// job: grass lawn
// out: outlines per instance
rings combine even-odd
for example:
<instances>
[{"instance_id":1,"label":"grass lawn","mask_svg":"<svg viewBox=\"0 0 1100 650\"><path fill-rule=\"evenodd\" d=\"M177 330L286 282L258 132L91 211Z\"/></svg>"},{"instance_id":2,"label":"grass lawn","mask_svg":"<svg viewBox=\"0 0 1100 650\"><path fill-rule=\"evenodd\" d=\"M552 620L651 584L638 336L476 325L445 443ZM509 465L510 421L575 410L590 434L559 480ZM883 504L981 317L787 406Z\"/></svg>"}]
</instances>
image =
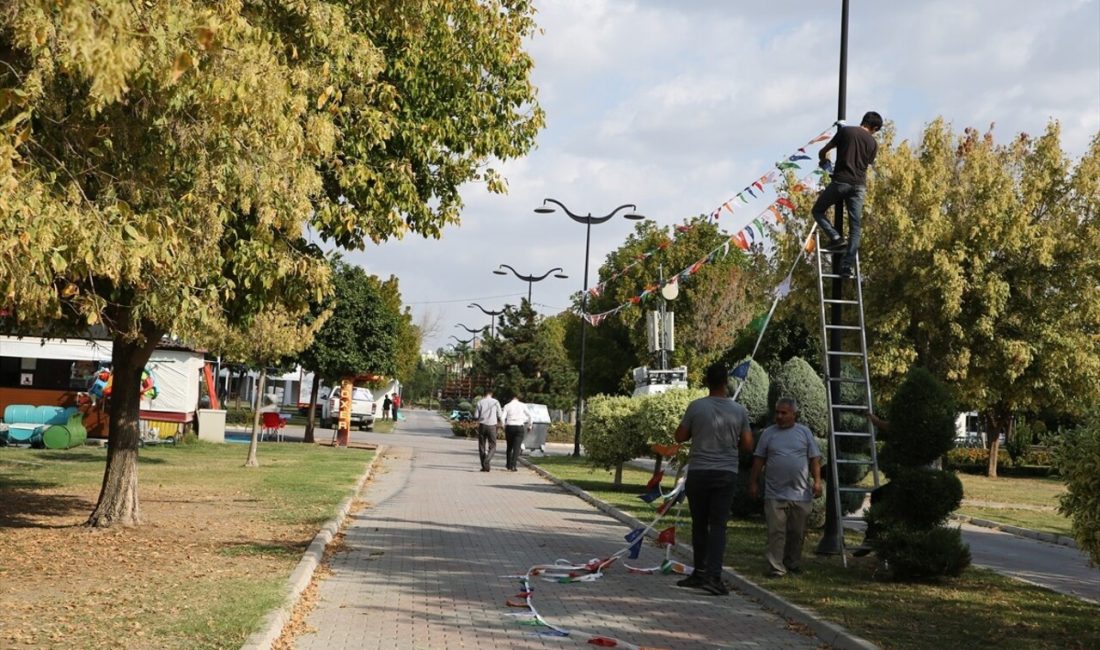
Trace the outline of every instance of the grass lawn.
<instances>
[{"instance_id":1,"label":"grass lawn","mask_svg":"<svg viewBox=\"0 0 1100 650\"><path fill-rule=\"evenodd\" d=\"M97 499L106 456L105 449L82 448L66 451L0 449L0 545L6 552L0 575L0 647L108 648L238 648L266 613L283 599L286 579L322 523L331 518L339 501L346 497L371 456L368 451L261 442L258 452L260 468L243 468L246 446L201 444L143 448L139 463L139 496L143 522L138 528L95 530L82 526Z\"/></svg>"},{"instance_id":2,"label":"grass lawn","mask_svg":"<svg viewBox=\"0 0 1100 650\"><path fill-rule=\"evenodd\" d=\"M884 648L897 649L954 648L1051 649L1100 647L1100 607L1000 576L991 571L971 567L962 577L933 584L896 583L885 580L874 558L851 559L846 570L838 558L821 558L812 553L820 537L813 532L806 540L805 574L798 578L771 579L764 577L763 545L766 527L763 520L732 520L729 525L725 563L753 581L791 601L810 608ZM529 458L545 469L647 523L655 516L655 508L637 498L650 477L649 473L625 467L621 490L612 486L612 473L588 467L584 460L567 457ZM685 507L678 519L667 517L661 522L676 523L678 539L690 542L690 520Z\"/></svg>"},{"instance_id":3,"label":"grass lawn","mask_svg":"<svg viewBox=\"0 0 1100 650\"><path fill-rule=\"evenodd\" d=\"M372 430L377 433L391 433L394 429L395 424L393 420L384 420L380 418L375 418Z\"/></svg>"},{"instance_id":4,"label":"grass lawn","mask_svg":"<svg viewBox=\"0 0 1100 650\"><path fill-rule=\"evenodd\" d=\"M984 476L958 473L964 489L964 499L972 503L964 503L957 512L962 515L984 519L1026 528L1069 536L1071 532L1071 521L1057 511L1058 497L1065 492L1065 484L1057 477L1007 477L991 478Z\"/></svg>"}]
</instances>

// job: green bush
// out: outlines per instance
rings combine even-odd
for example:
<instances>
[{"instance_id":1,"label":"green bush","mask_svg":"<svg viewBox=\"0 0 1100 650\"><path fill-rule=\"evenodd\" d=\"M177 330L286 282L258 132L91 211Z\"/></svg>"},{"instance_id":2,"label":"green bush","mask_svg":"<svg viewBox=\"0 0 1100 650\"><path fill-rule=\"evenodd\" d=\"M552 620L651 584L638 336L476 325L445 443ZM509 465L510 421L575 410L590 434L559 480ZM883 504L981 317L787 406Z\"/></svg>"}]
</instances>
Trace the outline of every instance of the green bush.
<instances>
[{"instance_id":1,"label":"green bush","mask_svg":"<svg viewBox=\"0 0 1100 650\"><path fill-rule=\"evenodd\" d=\"M1025 454L1032 444L1035 437L1034 429L1031 423L1025 422L1018 422L1012 429L1010 435L1006 435L1005 447L1007 452L1014 462L1020 464Z\"/></svg>"},{"instance_id":2,"label":"green bush","mask_svg":"<svg viewBox=\"0 0 1100 650\"><path fill-rule=\"evenodd\" d=\"M468 401L461 401L457 403L456 409L461 412L472 413L474 409L472 404Z\"/></svg>"},{"instance_id":3,"label":"green bush","mask_svg":"<svg viewBox=\"0 0 1100 650\"><path fill-rule=\"evenodd\" d=\"M562 443L573 443L575 435L575 425L565 422L552 422L549 426L547 437L547 442Z\"/></svg>"},{"instance_id":4,"label":"green bush","mask_svg":"<svg viewBox=\"0 0 1100 650\"><path fill-rule=\"evenodd\" d=\"M768 420L773 405L769 403L769 392L770 382L768 374L763 367L754 361L750 361L748 375L740 387L737 399L747 410L752 424L757 427L761 426ZM732 366L735 367L746 360L743 359Z\"/></svg>"},{"instance_id":5,"label":"green bush","mask_svg":"<svg viewBox=\"0 0 1100 650\"><path fill-rule=\"evenodd\" d=\"M814 369L805 360L795 357L786 362L772 377L768 401L773 406L780 397L786 396L795 398L800 406L799 421L808 426L816 436L823 436L827 434L828 415L824 382Z\"/></svg>"},{"instance_id":6,"label":"green bush","mask_svg":"<svg viewBox=\"0 0 1100 650\"><path fill-rule=\"evenodd\" d=\"M868 541L878 557L886 562L894 579L900 581L926 580L944 576L958 576L972 562L969 548L962 540L959 528L936 527L929 529L913 529L902 526L890 526Z\"/></svg>"},{"instance_id":7,"label":"green bush","mask_svg":"<svg viewBox=\"0 0 1100 650\"><path fill-rule=\"evenodd\" d=\"M646 450L642 455L652 455L647 446L652 443L667 444L675 444L673 434L680 423L689 404L693 401L707 395L706 391L695 389L672 389L665 392L632 399L636 402L636 417L634 421L645 441ZM684 449L681 460L686 460L686 448Z\"/></svg>"},{"instance_id":8,"label":"green bush","mask_svg":"<svg viewBox=\"0 0 1100 650\"><path fill-rule=\"evenodd\" d=\"M649 453L647 436L637 425L637 414L642 400L620 396L597 395L587 401L582 424L582 439L588 461L593 465L605 469L612 469L629 460Z\"/></svg>"},{"instance_id":9,"label":"green bush","mask_svg":"<svg viewBox=\"0 0 1100 650\"><path fill-rule=\"evenodd\" d=\"M892 467L905 466L915 467L930 464L954 447L956 409L954 400L948 388L924 368L914 368L908 374L893 397L889 410L889 434L879 461L886 473L890 475Z\"/></svg>"},{"instance_id":10,"label":"green bush","mask_svg":"<svg viewBox=\"0 0 1100 650\"><path fill-rule=\"evenodd\" d=\"M987 448L981 447L958 447L947 451L944 457L944 468L950 470L969 471L978 470L985 472L988 466L989 452ZM1014 465L1008 453L1003 449L998 449L998 464L999 468L1011 469Z\"/></svg>"},{"instance_id":11,"label":"green bush","mask_svg":"<svg viewBox=\"0 0 1100 650\"><path fill-rule=\"evenodd\" d=\"M959 507L963 496L963 485L954 473L921 467L917 468L899 468L884 489L883 498L877 500L871 508L870 516L879 523L890 524L901 524L912 529L929 529L943 524L951 513Z\"/></svg>"},{"instance_id":12,"label":"green bush","mask_svg":"<svg viewBox=\"0 0 1100 650\"><path fill-rule=\"evenodd\" d=\"M469 438L476 437L478 433L478 423L471 421L453 421L451 424L453 434L457 437L465 437Z\"/></svg>"},{"instance_id":13,"label":"green bush","mask_svg":"<svg viewBox=\"0 0 1100 650\"><path fill-rule=\"evenodd\" d=\"M1066 484L1067 492L1060 497L1059 512L1071 518L1073 536L1080 548L1087 553L1093 565L1100 564L1100 415L1094 414L1081 426L1064 434L1056 452L1055 461L1056 466Z\"/></svg>"},{"instance_id":14,"label":"green bush","mask_svg":"<svg viewBox=\"0 0 1100 650\"><path fill-rule=\"evenodd\" d=\"M1043 447L1030 447L1024 452L1018 464L1024 466L1043 467L1053 467L1055 462L1054 454L1051 449Z\"/></svg>"}]
</instances>

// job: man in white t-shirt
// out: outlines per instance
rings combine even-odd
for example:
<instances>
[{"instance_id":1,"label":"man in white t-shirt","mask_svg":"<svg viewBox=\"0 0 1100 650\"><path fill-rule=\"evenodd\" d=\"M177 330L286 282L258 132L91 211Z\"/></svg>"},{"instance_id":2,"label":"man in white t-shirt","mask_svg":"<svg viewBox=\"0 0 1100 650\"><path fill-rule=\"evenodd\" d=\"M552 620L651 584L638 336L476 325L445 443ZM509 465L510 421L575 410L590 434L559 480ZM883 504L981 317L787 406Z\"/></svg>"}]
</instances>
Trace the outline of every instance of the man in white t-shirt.
<instances>
[{"instance_id":1,"label":"man in white t-shirt","mask_svg":"<svg viewBox=\"0 0 1100 650\"><path fill-rule=\"evenodd\" d=\"M502 409L500 403L493 396L492 391L486 391L485 397L477 403L474 417L478 424L478 442L481 471L490 472L492 458L495 452L496 444L497 427L503 423Z\"/></svg>"},{"instance_id":2,"label":"man in white t-shirt","mask_svg":"<svg viewBox=\"0 0 1100 650\"><path fill-rule=\"evenodd\" d=\"M505 429L506 453L506 468L510 471L517 471L517 464L519 451L524 433L532 428L532 419L524 403L519 400L519 396L515 395L504 407L502 417Z\"/></svg>"},{"instance_id":3,"label":"man in white t-shirt","mask_svg":"<svg viewBox=\"0 0 1100 650\"><path fill-rule=\"evenodd\" d=\"M769 565L768 576L781 577L788 573L799 574L806 521L811 510L813 498L822 495L821 452L809 428L797 422L798 402L791 397L781 397L775 405L775 424L764 430L755 451L749 486L750 496L757 499L760 471L765 468L765 513L768 531L765 557Z\"/></svg>"}]
</instances>

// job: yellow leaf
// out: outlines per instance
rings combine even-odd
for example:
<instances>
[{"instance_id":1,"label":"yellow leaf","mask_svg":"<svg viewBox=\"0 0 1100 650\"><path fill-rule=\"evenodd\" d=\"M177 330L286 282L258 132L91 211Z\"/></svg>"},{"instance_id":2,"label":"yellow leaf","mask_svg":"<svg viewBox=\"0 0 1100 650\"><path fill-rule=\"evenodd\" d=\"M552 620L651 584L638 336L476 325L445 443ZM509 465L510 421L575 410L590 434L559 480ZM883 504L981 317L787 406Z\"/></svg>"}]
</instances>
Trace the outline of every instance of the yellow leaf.
<instances>
[{"instance_id":1,"label":"yellow leaf","mask_svg":"<svg viewBox=\"0 0 1100 650\"><path fill-rule=\"evenodd\" d=\"M173 64L171 79L174 84L189 68L191 68L194 64L193 59L189 53L183 52L177 56Z\"/></svg>"}]
</instances>

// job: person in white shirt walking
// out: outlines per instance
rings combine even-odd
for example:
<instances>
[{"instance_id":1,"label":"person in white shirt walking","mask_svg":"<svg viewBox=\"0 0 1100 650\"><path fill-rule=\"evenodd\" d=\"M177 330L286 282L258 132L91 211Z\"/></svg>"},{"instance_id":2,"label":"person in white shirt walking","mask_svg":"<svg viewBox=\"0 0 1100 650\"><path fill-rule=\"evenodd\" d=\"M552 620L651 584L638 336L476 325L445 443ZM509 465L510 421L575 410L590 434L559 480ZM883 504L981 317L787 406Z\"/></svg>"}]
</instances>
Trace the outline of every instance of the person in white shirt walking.
<instances>
[{"instance_id":1,"label":"person in white shirt walking","mask_svg":"<svg viewBox=\"0 0 1100 650\"><path fill-rule=\"evenodd\" d=\"M503 417L505 429L506 453L506 468L510 471L517 471L517 462L522 439L525 432L530 430L532 426L532 419L524 403L519 400L519 396L515 395L503 409Z\"/></svg>"},{"instance_id":2,"label":"person in white shirt walking","mask_svg":"<svg viewBox=\"0 0 1100 650\"><path fill-rule=\"evenodd\" d=\"M478 448L482 472L489 472L492 458L495 453L496 445L496 433L499 425L503 423L503 413L499 401L493 398L492 391L486 391L485 397L478 402L475 411L475 418L478 423Z\"/></svg>"}]
</instances>

